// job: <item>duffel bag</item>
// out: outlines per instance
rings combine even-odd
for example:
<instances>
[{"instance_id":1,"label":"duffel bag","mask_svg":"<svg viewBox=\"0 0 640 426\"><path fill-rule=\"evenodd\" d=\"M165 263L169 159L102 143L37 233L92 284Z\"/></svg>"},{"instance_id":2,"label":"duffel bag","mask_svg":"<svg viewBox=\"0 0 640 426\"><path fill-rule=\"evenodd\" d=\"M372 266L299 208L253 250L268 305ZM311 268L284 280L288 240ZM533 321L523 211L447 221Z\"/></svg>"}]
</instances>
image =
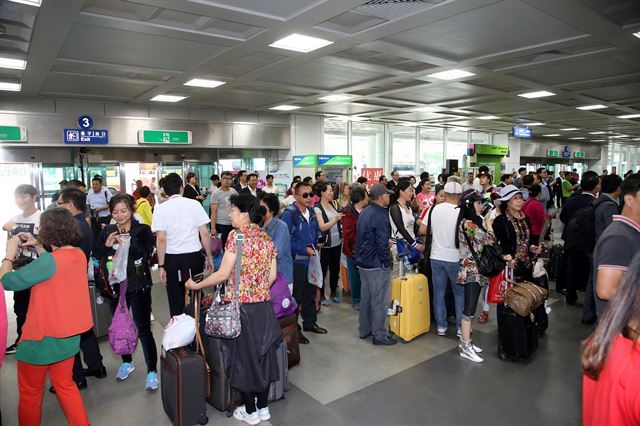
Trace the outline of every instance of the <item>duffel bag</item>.
<instances>
[{"instance_id":1,"label":"duffel bag","mask_svg":"<svg viewBox=\"0 0 640 426\"><path fill-rule=\"evenodd\" d=\"M527 316L544 302L548 295L547 290L529 282L523 282L519 283L516 283L507 290L505 294L505 304L515 311L519 316Z\"/></svg>"}]
</instances>

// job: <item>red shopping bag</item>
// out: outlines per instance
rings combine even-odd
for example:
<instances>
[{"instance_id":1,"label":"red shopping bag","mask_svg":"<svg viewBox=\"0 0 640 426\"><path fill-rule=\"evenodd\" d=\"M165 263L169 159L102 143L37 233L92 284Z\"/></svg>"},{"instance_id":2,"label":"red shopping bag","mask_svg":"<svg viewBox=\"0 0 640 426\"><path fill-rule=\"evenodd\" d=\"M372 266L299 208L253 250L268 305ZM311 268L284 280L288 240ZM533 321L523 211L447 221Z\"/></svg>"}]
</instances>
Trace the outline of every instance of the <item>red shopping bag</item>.
<instances>
[{"instance_id":1,"label":"red shopping bag","mask_svg":"<svg viewBox=\"0 0 640 426\"><path fill-rule=\"evenodd\" d=\"M504 271L495 276L489 278L489 283L488 290L487 299L489 303L500 304L504 303L504 295L509 285L509 280L513 281L512 271L509 270L511 269L507 266Z\"/></svg>"}]
</instances>

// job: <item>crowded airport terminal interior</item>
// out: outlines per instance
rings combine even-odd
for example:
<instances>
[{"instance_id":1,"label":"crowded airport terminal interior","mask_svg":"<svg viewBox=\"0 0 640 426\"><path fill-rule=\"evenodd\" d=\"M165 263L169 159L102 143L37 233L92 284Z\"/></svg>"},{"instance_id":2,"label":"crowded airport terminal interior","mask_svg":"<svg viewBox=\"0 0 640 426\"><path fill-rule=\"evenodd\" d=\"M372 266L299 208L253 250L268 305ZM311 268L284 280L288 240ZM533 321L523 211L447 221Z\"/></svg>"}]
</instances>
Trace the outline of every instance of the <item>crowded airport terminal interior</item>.
<instances>
[{"instance_id":1,"label":"crowded airport terminal interior","mask_svg":"<svg viewBox=\"0 0 640 426\"><path fill-rule=\"evenodd\" d=\"M0 0L0 425L373 425L528 425L640 426L640 0Z\"/></svg>"}]
</instances>

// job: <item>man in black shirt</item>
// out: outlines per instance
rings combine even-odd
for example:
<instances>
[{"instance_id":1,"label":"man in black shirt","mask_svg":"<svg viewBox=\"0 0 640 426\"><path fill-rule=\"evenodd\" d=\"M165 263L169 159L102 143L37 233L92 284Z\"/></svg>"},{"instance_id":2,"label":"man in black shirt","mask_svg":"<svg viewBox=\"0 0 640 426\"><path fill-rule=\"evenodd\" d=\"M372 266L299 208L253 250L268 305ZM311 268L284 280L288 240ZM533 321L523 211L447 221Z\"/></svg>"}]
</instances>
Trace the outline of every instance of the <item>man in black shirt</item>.
<instances>
[{"instance_id":1,"label":"man in black shirt","mask_svg":"<svg viewBox=\"0 0 640 426\"><path fill-rule=\"evenodd\" d=\"M87 387L86 376L94 376L97 378L104 378L107 374L106 369L103 364L101 355L96 336L92 328L81 335L80 347L84 356L84 360L87 364L88 368L84 371L79 352L75 357L73 371L73 379L81 390ZM78 189L72 188L68 188L61 191L57 203L58 207L66 209L73 215L81 230L82 238L77 247L83 251L88 263L90 260L91 251L92 245L92 231L85 216L86 202L86 195ZM54 392L53 386L50 391Z\"/></svg>"}]
</instances>

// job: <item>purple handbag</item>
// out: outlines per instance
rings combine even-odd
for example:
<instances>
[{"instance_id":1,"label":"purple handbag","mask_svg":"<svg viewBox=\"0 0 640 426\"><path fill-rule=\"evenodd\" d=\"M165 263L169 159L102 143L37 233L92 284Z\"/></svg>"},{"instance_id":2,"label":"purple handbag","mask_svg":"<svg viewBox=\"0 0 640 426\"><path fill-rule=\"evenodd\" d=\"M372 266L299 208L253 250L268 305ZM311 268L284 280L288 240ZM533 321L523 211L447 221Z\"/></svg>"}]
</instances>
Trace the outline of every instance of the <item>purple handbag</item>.
<instances>
[{"instance_id":1,"label":"purple handbag","mask_svg":"<svg viewBox=\"0 0 640 426\"><path fill-rule=\"evenodd\" d=\"M211 234L210 238L211 242L211 252L213 257L218 256L222 251L222 242L219 234Z\"/></svg>"},{"instance_id":2,"label":"purple handbag","mask_svg":"<svg viewBox=\"0 0 640 426\"><path fill-rule=\"evenodd\" d=\"M114 354L119 355L132 355L136 348L138 339L138 332L136 326L127 306L126 302L127 280L123 280L120 284L120 291L118 304L115 310L108 332L108 337L110 345Z\"/></svg>"},{"instance_id":3,"label":"purple handbag","mask_svg":"<svg viewBox=\"0 0 640 426\"><path fill-rule=\"evenodd\" d=\"M271 287L270 292L270 299L274 313L277 319L283 318L294 314L297 308L297 304L290 291L289 288L286 276L282 273L278 273L275 281Z\"/></svg>"}]
</instances>

